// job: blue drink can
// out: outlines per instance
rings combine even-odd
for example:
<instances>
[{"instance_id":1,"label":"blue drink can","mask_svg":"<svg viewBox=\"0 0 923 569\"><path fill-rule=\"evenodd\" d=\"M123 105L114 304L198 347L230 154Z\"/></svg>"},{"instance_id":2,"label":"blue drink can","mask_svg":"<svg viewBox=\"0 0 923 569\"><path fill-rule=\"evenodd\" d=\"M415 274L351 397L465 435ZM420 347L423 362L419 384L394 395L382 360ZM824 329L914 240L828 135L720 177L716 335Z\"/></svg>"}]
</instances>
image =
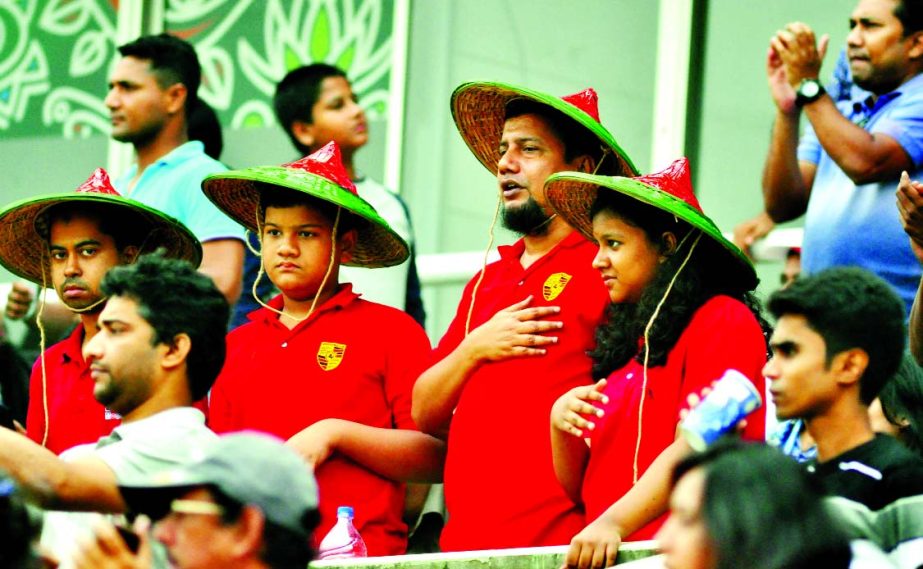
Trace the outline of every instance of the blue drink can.
<instances>
[{"instance_id":1,"label":"blue drink can","mask_svg":"<svg viewBox=\"0 0 923 569\"><path fill-rule=\"evenodd\" d=\"M762 398L751 381L739 371L729 368L714 385L711 392L694 408L688 414L680 426L681 433L693 449L699 451L703 450L732 428L745 417L762 406Z\"/></svg>"}]
</instances>

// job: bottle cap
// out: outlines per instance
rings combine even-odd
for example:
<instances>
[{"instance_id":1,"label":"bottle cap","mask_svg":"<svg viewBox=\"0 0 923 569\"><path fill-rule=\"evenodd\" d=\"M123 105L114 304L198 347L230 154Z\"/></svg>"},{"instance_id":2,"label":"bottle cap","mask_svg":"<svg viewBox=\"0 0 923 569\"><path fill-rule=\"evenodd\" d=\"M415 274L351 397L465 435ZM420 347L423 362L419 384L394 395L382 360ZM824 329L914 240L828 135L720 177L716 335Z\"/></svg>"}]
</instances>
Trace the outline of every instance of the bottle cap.
<instances>
[{"instance_id":1,"label":"bottle cap","mask_svg":"<svg viewBox=\"0 0 923 569\"><path fill-rule=\"evenodd\" d=\"M353 507L349 506L339 506L337 510L337 517L345 517L354 518L354 511Z\"/></svg>"}]
</instances>

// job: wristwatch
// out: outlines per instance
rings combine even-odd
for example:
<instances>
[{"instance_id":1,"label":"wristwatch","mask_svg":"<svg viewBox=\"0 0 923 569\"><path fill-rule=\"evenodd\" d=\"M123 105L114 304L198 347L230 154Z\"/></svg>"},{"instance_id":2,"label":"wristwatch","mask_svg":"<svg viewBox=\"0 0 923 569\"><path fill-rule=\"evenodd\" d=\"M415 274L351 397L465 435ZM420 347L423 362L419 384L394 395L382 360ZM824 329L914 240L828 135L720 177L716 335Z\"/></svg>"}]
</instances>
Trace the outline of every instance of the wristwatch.
<instances>
[{"instance_id":1,"label":"wristwatch","mask_svg":"<svg viewBox=\"0 0 923 569\"><path fill-rule=\"evenodd\" d=\"M795 105L799 108L820 98L826 91L817 79L803 79L796 90Z\"/></svg>"}]
</instances>

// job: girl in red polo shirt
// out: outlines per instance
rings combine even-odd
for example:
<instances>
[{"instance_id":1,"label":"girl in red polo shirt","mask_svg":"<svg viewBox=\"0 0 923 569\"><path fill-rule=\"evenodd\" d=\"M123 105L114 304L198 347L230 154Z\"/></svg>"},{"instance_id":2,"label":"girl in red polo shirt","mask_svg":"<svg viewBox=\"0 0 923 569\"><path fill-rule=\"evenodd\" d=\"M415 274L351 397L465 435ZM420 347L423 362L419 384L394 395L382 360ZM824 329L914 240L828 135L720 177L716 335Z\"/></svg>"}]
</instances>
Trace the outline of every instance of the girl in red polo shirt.
<instances>
[{"instance_id":1,"label":"girl in red polo shirt","mask_svg":"<svg viewBox=\"0 0 923 569\"><path fill-rule=\"evenodd\" d=\"M680 159L663 172L639 178L605 177L574 173L554 174L546 183L548 201L568 222L600 246L593 263L609 290L611 304L606 322L597 329L597 345L592 354L597 383L572 389L557 400L551 414L554 467L560 483L575 502L584 506L589 524L572 541L566 564L573 567L601 567L613 564L622 538L647 539L653 537L667 509L672 466L691 449L678 435L679 417L689 395L697 395L730 368L743 372L762 393L765 385L761 373L768 352L764 333L769 329L751 292L758 282L752 265L738 248L725 239L712 221L704 215L692 191L687 159ZM765 420L762 410L748 417L747 438L763 439Z\"/></svg>"}]
</instances>

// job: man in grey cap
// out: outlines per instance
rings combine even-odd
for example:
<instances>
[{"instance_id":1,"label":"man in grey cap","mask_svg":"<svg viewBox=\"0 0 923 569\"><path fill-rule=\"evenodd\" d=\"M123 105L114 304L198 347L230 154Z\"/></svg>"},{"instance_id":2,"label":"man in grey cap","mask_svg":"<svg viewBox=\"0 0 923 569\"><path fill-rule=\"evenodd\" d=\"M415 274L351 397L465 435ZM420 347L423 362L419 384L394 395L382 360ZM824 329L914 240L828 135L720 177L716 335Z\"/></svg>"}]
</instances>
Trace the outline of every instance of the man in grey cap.
<instances>
[{"instance_id":1,"label":"man in grey cap","mask_svg":"<svg viewBox=\"0 0 923 569\"><path fill-rule=\"evenodd\" d=\"M319 519L317 485L306 464L294 451L269 435L245 432L226 435L208 448L199 459L189 464L152 476L145 484L119 487L130 512L147 515L155 522L153 536L166 547L171 565L180 569L219 567L252 568L305 568L313 556L312 535ZM132 553L111 525L99 526L95 541L83 544L76 567L148 567L150 563L150 546L144 531L137 532L140 541L137 554Z\"/></svg>"}]
</instances>

